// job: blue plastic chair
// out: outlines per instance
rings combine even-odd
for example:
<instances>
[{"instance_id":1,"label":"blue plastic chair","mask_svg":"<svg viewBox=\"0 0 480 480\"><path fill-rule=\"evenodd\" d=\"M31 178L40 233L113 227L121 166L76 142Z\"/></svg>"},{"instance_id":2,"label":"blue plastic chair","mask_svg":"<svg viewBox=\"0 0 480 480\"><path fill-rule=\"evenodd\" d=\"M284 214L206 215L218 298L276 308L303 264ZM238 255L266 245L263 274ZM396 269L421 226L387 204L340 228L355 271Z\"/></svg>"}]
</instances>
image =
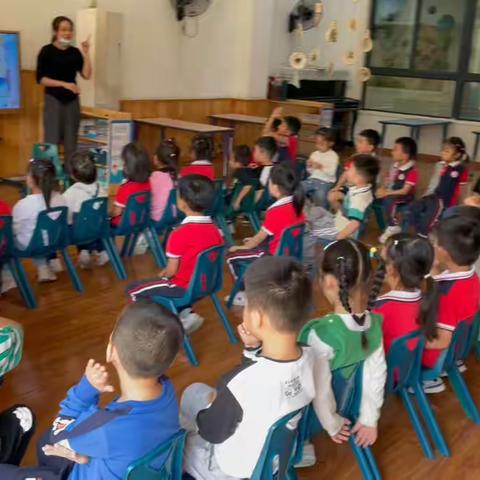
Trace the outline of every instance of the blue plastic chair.
<instances>
[{"instance_id":1,"label":"blue plastic chair","mask_svg":"<svg viewBox=\"0 0 480 480\"><path fill-rule=\"evenodd\" d=\"M49 143L38 143L33 145L32 150L32 157L36 159L40 159L47 160L51 161L54 165L55 169L56 177L63 185L66 190L70 184L70 180L69 175L66 174L59 155L58 145Z\"/></svg>"},{"instance_id":2,"label":"blue plastic chair","mask_svg":"<svg viewBox=\"0 0 480 480\"><path fill-rule=\"evenodd\" d=\"M220 229L222 231L226 246L230 246L233 245L234 241L228 225L226 216L225 193L225 187L224 183L222 179L214 180L215 195L213 204L211 208L207 211L207 215L209 215Z\"/></svg>"},{"instance_id":3,"label":"blue plastic chair","mask_svg":"<svg viewBox=\"0 0 480 480\"><path fill-rule=\"evenodd\" d=\"M75 269L67 249L69 242L67 215L68 211L67 207L54 207L45 210L39 213L36 226L29 244L25 250L16 250L16 255L22 258L47 258L58 252L62 254L66 267L73 285L78 292L83 293L84 289L81 281Z\"/></svg>"},{"instance_id":4,"label":"blue plastic chair","mask_svg":"<svg viewBox=\"0 0 480 480\"><path fill-rule=\"evenodd\" d=\"M300 409L289 414L280 419L270 428L259 459L250 479L253 480L295 480L297 476L293 466L293 460L298 438L298 428L306 409Z\"/></svg>"},{"instance_id":5,"label":"blue plastic chair","mask_svg":"<svg viewBox=\"0 0 480 480\"><path fill-rule=\"evenodd\" d=\"M258 201L256 202L253 220L253 226L256 232L260 231L261 225L261 217L263 212L267 210L267 208L273 204L275 200L270 196L268 185L263 188L262 193Z\"/></svg>"},{"instance_id":6,"label":"blue plastic chair","mask_svg":"<svg viewBox=\"0 0 480 480\"><path fill-rule=\"evenodd\" d=\"M465 412L469 418L477 424L480 424L480 414L466 383L458 367L457 362L464 362L470 352L472 344L472 336L475 332L474 324L478 321L478 317L463 320L458 323L453 333L449 347L442 353L434 368L422 370L422 380L431 380L440 377L441 373L445 372L453 389Z\"/></svg>"},{"instance_id":7,"label":"blue plastic chair","mask_svg":"<svg viewBox=\"0 0 480 480\"><path fill-rule=\"evenodd\" d=\"M209 248L201 253L198 257L195 269L188 288L183 297L169 297L153 296L152 300L168 308L174 313L178 315L179 311L184 308L192 305L205 297L210 297L218 314L229 339L230 343L234 344L238 342L234 332L216 294L223 288L223 277L224 245ZM184 346L188 359L192 365L197 366L199 363L187 334L184 335Z\"/></svg>"},{"instance_id":8,"label":"blue plastic chair","mask_svg":"<svg viewBox=\"0 0 480 480\"><path fill-rule=\"evenodd\" d=\"M23 266L15 252L12 228L12 216L0 216L0 265L10 270L20 291L23 300L27 307L32 309L37 307L37 303L28 279L25 273Z\"/></svg>"},{"instance_id":9,"label":"blue plastic chair","mask_svg":"<svg viewBox=\"0 0 480 480\"><path fill-rule=\"evenodd\" d=\"M399 395L406 409L425 456L430 459L435 459L434 452L420 419L409 391L413 391L419 409L435 445L442 455L449 457L450 452L444 438L426 395L423 390L421 383L421 363L425 340L422 332L416 331L397 339L393 342L387 356L388 372L386 386L386 393Z\"/></svg>"},{"instance_id":10,"label":"blue plastic chair","mask_svg":"<svg viewBox=\"0 0 480 480\"><path fill-rule=\"evenodd\" d=\"M132 463L128 468L124 480L182 480L182 474L183 453L185 444L186 432L182 430L176 434L157 448L140 459Z\"/></svg>"},{"instance_id":11,"label":"blue plastic chair","mask_svg":"<svg viewBox=\"0 0 480 480\"><path fill-rule=\"evenodd\" d=\"M165 267L167 263L167 259L165 253L163 245L159 238L160 235L166 240L170 231L179 223L184 216L178 209L176 205L177 192L176 189L172 189L169 194L164 212L161 218L157 221L150 219L148 228L152 242L153 247L152 252L156 262L160 267Z\"/></svg>"},{"instance_id":12,"label":"blue plastic chair","mask_svg":"<svg viewBox=\"0 0 480 480\"><path fill-rule=\"evenodd\" d=\"M122 280L127 278L125 269L116 249L110 234L110 224L108 216L108 199L105 197L98 197L83 202L80 211L74 215L70 233L70 244L78 246L92 244L100 242L107 253L113 268L118 278Z\"/></svg>"},{"instance_id":13,"label":"blue plastic chair","mask_svg":"<svg viewBox=\"0 0 480 480\"><path fill-rule=\"evenodd\" d=\"M303 259L303 249L304 243L303 239L305 230L305 224L295 224L283 231L278 248L275 254L277 256L287 256L296 258L300 263ZM233 301L236 295L242 288L244 275L248 266L244 267L235 281L226 304L227 308L231 308L233 304Z\"/></svg>"},{"instance_id":14,"label":"blue plastic chair","mask_svg":"<svg viewBox=\"0 0 480 480\"><path fill-rule=\"evenodd\" d=\"M234 210L232 205L245 185L238 183L235 186L231 195L230 206L226 210L225 217L232 221L240 215L243 215L250 222L253 232L257 233L259 229L259 224L258 215L256 211L256 188L252 188L242 200L239 210ZM232 244L234 243L232 237Z\"/></svg>"},{"instance_id":15,"label":"blue plastic chair","mask_svg":"<svg viewBox=\"0 0 480 480\"><path fill-rule=\"evenodd\" d=\"M116 236L123 236L124 238L120 253L120 257L132 256L137 241L140 234L144 233L151 252L155 259L156 246L154 242L154 238L149 229L150 223L150 199L151 197L149 192L140 192L130 196L128 200L127 205L122 214L119 225L111 228L110 233L113 243Z\"/></svg>"}]
</instances>

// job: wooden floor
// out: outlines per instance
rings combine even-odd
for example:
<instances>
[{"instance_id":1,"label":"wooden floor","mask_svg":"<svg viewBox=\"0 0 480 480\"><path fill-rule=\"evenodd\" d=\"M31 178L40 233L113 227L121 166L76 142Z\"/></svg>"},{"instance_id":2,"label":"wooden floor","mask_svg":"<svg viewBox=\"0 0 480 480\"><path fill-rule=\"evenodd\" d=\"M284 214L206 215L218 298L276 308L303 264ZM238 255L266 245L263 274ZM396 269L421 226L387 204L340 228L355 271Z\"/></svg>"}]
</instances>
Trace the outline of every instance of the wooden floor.
<instances>
[{"instance_id":1,"label":"wooden floor","mask_svg":"<svg viewBox=\"0 0 480 480\"><path fill-rule=\"evenodd\" d=\"M124 290L127 283L118 281L109 266L95 269L93 273L79 272L87 292L81 296L73 290L66 274L61 274L59 281L48 285L35 285L32 267L28 264L28 270L39 301L39 309L32 311L25 309L16 290L0 298L0 314L20 322L25 328L25 346L23 359L19 367L7 376L5 383L0 390L0 409L5 408L15 403L23 403L31 407L37 415L40 432L47 428L57 411L57 407L69 387L79 379L89 358L104 360L105 347L116 316L125 304ZM426 478L472 480L480 478L480 427L467 420L450 388L445 392L432 398L433 407L452 452L452 458L429 461L424 458L401 402L395 398L387 399L379 427L380 435L374 450L383 478L390 480L422 480ZM214 384L220 375L234 366L239 361L240 347L230 345L211 304L202 301L195 309L206 318L206 324L191 338L201 364L198 368L191 367L182 353L169 372L179 395L189 383L200 381ZM352 480L362 478L349 448L333 444L325 435L316 440L317 466L299 472L300 479L311 480L322 478ZM154 275L158 270L149 254L127 261L129 281ZM480 405L480 365L473 359L469 362L466 377L474 396ZM17 196L13 189L0 186L0 198L13 202ZM329 307L318 292L318 313L325 313ZM25 459L25 463L35 462L33 443ZM228 313L232 324L240 322L240 312ZM226 287L221 296L227 293L231 280L226 275ZM373 240L377 233L371 229L368 239Z\"/></svg>"}]
</instances>

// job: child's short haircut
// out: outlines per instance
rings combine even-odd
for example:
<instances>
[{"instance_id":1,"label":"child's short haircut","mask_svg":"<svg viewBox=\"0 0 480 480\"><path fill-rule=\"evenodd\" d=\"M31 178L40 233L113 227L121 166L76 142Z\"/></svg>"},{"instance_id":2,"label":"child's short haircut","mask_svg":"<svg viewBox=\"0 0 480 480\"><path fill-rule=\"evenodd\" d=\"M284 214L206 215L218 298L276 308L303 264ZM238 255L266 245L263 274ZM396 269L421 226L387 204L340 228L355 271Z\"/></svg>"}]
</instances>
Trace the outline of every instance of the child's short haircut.
<instances>
[{"instance_id":1,"label":"child's short haircut","mask_svg":"<svg viewBox=\"0 0 480 480\"><path fill-rule=\"evenodd\" d=\"M380 135L376 130L372 129L365 129L360 132L359 135L367 140L368 144L377 149L379 145L381 140Z\"/></svg>"},{"instance_id":2,"label":"child's short haircut","mask_svg":"<svg viewBox=\"0 0 480 480\"><path fill-rule=\"evenodd\" d=\"M334 130L330 128L324 127L320 127L322 128L318 128L315 132L315 135L318 136L322 137L328 142L334 144L336 141L336 134Z\"/></svg>"},{"instance_id":3,"label":"child's short haircut","mask_svg":"<svg viewBox=\"0 0 480 480\"><path fill-rule=\"evenodd\" d=\"M71 170L73 178L77 181L82 183L89 184L94 183L97 179L97 171L94 160L90 154L86 151L78 151L73 154L71 160Z\"/></svg>"},{"instance_id":4,"label":"child's short haircut","mask_svg":"<svg viewBox=\"0 0 480 480\"><path fill-rule=\"evenodd\" d=\"M353 164L358 173L364 178L366 182L375 185L377 177L379 173L380 169L379 162L377 158L371 155L365 154L359 154L352 157Z\"/></svg>"},{"instance_id":5,"label":"child's short haircut","mask_svg":"<svg viewBox=\"0 0 480 480\"><path fill-rule=\"evenodd\" d=\"M250 147L247 145L239 145L235 147L234 152L234 158L236 162L240 163L244 167L248 166L251 161L252 157L252 153Z\"/></svg>"},{"instance_id":6,"label":"child's short haircut","mask_svg":"<svg viewBox=\"0 0 480 480\"><path fill-rule=\"evenodd\" d=\"M147 150L141 145L137 143L129 143L122 149L122 158L124 162L124 167L123 171L125 178L131 181L142 183L147 182L151 173L151 164Z\"/></svg>"},{"instance_id":7,"label":"child's short haircut","mask_svg":"<svg viewBox=\"0 0 480 480\"><path fill-rule=\"evenodd\" d=\"M271 160L277 154L278 150L277 143L274 137L268 136L261 136L255 143L255 145L266 153L269 157Z\"/></svg>"},{"instance_id":8,"label":"child's short haircut","mask_svg":"<svg viewBox=\"0 0 480 480\"><path fill-rule=\"evenodd\" d=\"M396 139L395 144L397 144L401 146L404 153L408 155L409 159L415 159L417 155L417 145L415 141L410 137L400 137Z\"/></svg>"},{"instance_id":9,"label":"child's short haircut","mask_svg":"<svg viewBox=\"0 0 480 480\"><path fill-rule=\"evenodd\" d=\"M214 153L214 146L212 138L204 135L196 135L192 140L191 148L194 153L197 160L205 160L212 161Z\"/></svg>"},{"instance_id":10,"label":"child's short haircut","mask_svg":"<svg viewBox=\"0 0 480 480\"><path fill-rule=\"evenodd\" d=\"M469 266L474 264L477 260L480 254L480 223L477 218L471 215L459 214L441 221L434 227L433 234L436 239L439 246L446 250L456 265L461 266Z\"/></svg>"},{"instance_id":11,"label":"child's short haircut","mask_svg":"<svg viewBox=\"0 0 480 480\"><path fill-rule=\"evenodd\" d=\"M273 327L280 332L287 333L298 332L307 321L311 310L312 302L312 288L310 280L302 265L294 259L288 257L266 256L255 261L248 269L245 275L245 290L248 308L252 310L260 310L268 317Z\"/></svg>"},{"instance_id":12,"label":"child's short haircut","mask_svg":"<svg viewBox=\"0 0 480 480\"><path fill-rule=\"evenodd\" d=\"M203 175L191 174L180 178L177 187L180 198L185 201L189 208L195 212L204 213L212 206L215 194L214 185L212 181Z\"/></svg>"},{"instance_id":13,"label":"child's short haircut","mask_svg":"<svg viewBox=\"0 0 480 480\"><path fill-rule=\"evenodd\" d=\"M123 367L132 378L159 378L173 362L183 342L183 328L177 317L166 308L149 300L141 300L130 304L123 310L118 319L113 332L111 341L117 350L118 356Z\"/></svg>"},{"instance_id":14,"label":"child's short haircut","mask_svg":"<svg viewBox=\"0 0 480 480\"><path fill-rule=\"evenodd\" d=\"M272 123L272 127L271 127L274 132L277 132L278 130L278 129L282 123L282 119L278 118L275 118Z\"/></svg>"},{"instance_id":15,"label":"child's short haircut","mask_svg":"<svg viewBox=\"0 0 480 480\"><path fill-rule=\"evenodd\" d=\"M284 121L290 131L292 135L298 135L301 129L302 125L301 121L296 117L294 116L284 116Z\"/></svg>"}]
</instances>

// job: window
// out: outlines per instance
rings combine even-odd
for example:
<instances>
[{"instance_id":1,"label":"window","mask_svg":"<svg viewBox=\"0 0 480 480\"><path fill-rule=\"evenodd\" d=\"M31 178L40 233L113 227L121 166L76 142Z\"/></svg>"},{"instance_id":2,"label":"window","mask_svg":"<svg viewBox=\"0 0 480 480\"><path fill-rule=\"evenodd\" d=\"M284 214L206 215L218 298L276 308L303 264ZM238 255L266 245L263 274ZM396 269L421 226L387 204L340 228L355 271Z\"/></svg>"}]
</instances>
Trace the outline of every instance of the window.
<instances>
[{"instance_id":1,"label":"window","mask_svg":"<svg viewBox=\"0 0 480 480\"><path fill-rule=\"evenodd\" d=\"M373 0L372 7L371 25L374 41L374 48L368 56L367 63L373 74L372 79L366 84L364 92L364 108L369 109L433 116L450 117L472 120L480 120L480 0Z\"/></svg>"}]
</instances>

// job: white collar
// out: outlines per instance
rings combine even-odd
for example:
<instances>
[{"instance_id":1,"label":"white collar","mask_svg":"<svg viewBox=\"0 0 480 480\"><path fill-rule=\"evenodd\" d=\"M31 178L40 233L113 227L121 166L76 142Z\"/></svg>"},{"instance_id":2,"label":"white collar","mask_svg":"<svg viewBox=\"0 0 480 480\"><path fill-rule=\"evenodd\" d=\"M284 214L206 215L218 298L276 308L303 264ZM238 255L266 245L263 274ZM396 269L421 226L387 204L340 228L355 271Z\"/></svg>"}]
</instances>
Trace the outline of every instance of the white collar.
<instances>
[{"instance_id":1,"label":"white collar","mask_svg":"<svg viewBox=\"0 0 480 480\"><path fill-rule=\"evenodd\" d=\"M420 289L416 289L412 291L407 291L393 290L377 298L377 301L382 300L389 300L412 301L417 301L421 299L422 295Z\"/></svg>"},{"instance_id":2,"label":"white collar","mask_svg":"<svg viewBox=\"0 0 480 480\"><path fill-rule=\"evenodd\" d=\"M370 328L371 324L371 318L369 313L366 313L366 316L365 321L363 326L360 325L356 323L352 315L347 313L348 314L337 314L342 320L349 330L354 331L362 332L366 331Z\"/></svg>"},{"instance_id":3,"label":"white collar","mask_svg":"<svg viewBox=\"0 0 480 480\"><path fill-rule=\"evenodd\" d=\"M207 224L208 223L212 223L212 220L210 216L187 216L180 224L197 223L201 224L203 223Z\"/></svg>"},{"instance_id":4,"label":"white collar","mask_svg":"<svg viewBox=\"0 0 480 480\"><path fill-rule=\"evenodd\" d=\"M372 188L371 184L369 184L363 187L361 187L351 186L349 190L350 192L351 190L351 194L357 194L367 192L371 190Z\"/></svg>"},{"instance_id":5,"label":"white collar","mask_svg":"<svg viewBox=\"0 0 480 480\"><path fill-rule=\"evenodd\" d=\"M211 162L207 160L197 160L192 162L191 161L191 165L212 165L212 162Z\"/></svg>"},{"instance_id":6,"label":"white collar","mask_svg":"<svg viewBox=\"0 0 480 480\"><path fill-rule=\"evenodd\" d=\"M451 272L447 270L437 275L433 276L434 281L454 280L467 279L472 277L475 273L475 269L473 266L470 270L466 271L455 272Z\"/></svg>"},{"instance_id":7,"label":"white collar","mask_svg":"<svg viewBox=\"0 0 480 480\"><path fill-rule=\"evenodd\" d=\"M415 165L415 162L411 160L410 160L405 165L399 166L397 161L394 165L394 169L395 168L400 171L405 171L411 168Z\"/></svg>"},{"instance_id":8,"label":"white collar","mask_svg":"<svg viewBox=\"0 0 480 480\"><path fill-rule=\"evenodd\" d=\"M454 162L447 164L449 163L444 162L448 169L450 167L455 167L459 166L462 162L459 160L458 160Z\"/></svg>"},{"instance_id":9,"label":"white collar","mask_svg":"<svg viewBox=\"0 0 480 480\"><path fill-rule=\"evenodd\" d=\"M283 197L274 202L268 209L269 209L280 206L285 205L292 202L293 200L293 196L285 196L287 197Z\"/></svg>"}]
</instances>

